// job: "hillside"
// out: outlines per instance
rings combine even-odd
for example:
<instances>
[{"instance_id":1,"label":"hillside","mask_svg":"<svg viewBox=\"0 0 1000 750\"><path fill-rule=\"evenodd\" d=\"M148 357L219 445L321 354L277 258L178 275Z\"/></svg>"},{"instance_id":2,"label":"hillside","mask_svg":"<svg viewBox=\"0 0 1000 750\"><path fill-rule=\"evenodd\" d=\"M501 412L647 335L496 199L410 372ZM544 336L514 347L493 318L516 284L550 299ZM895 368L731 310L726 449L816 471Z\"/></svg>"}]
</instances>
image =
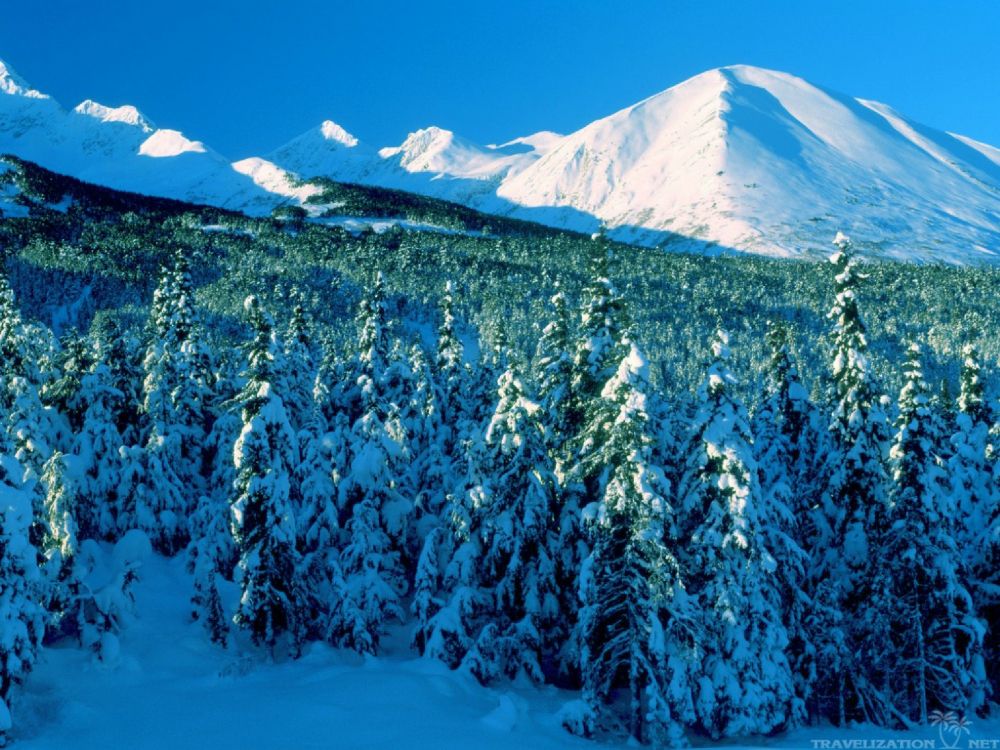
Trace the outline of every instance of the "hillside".
<instances>
[{"instance_id":1,"label":"hillside","mask_svg":"<svg viewBox=\"0 0 1000 750\"><path fill-rule=\"evenodd\" d=\"M250 291L273 303L283 315L292 287L300 287L313 318L327 327L333 341L348 342L354 338L353 307L377 270L382 270L405 315L418 327L435 319L434 305L448 279L457 283L464 318L490 340L503 335L530 357L549 296L559 287L574 298L584 284L595 243L585 236L475 212L462 206L398 191L328 182L307 206L315 217L306 220L257 218L213 208L119 192L82 183L10 157L0 181L5 219L0 218L0 243L24 311L48 323L73 304L76 317L67 323L87 328L95 315L144 316L160 267L174 250L182 247L193 262L198 295L220 336L243 335L238 319L243 298ZM697 383L711 328L720 320L735 321L736 354L750 377L745 385L753 392L765 360L763 334L767 319L787 320L802 354L804 371L818 386L825 369L822 336L831 281L826 265L743 256L719 257L672 253L624 245L618 247L615 276L632 305L635 321L660 379L671 389L686 389ZM899 357L905 340L934 325L929 364L933 378L958 377L953 360L965 340L976 341L985 357L1000 358L1000 319L995 300L1000 293L1000 271L873 263L867 293L879 367ZM898 375L886 368L891 383Z\"/></svg>"}]
</instances>

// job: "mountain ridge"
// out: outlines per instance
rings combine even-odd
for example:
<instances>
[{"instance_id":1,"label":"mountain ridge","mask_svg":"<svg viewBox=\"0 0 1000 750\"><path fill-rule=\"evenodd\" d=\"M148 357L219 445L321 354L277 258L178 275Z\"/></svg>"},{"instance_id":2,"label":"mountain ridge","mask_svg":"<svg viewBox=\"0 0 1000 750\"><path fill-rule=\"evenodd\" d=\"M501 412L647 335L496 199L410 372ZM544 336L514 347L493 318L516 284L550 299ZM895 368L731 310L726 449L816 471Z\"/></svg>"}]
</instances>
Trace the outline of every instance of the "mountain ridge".
<instances>
[{"instance_id":1,"label":"mountain ridge","mask_svg":"<svg viewBox=\"0 0 1000 750\"><path fill-rule=\"evenodd\" d=\"M718 247L781 257L825 256L829 239L839 228L850 232L868 255L900 260L961 263L1000 262L1000 148L919 124L881 103L838 94L790 74L741 64L708 70L563 136L546 130L497 145L480 145L436 125L414 131L398 146L375 148L328 119L269 153L232 162L203 143L176 130L156 127L132 105L109 107L88 99L69 112L34 88L0 60L0 149L75 177L121 189L263 214L286 202L308 206L322 191L308 182L316 178L402 190L466 205L477 210L589 233L603 224L614 239L645 245L702 251Z\"/></svg>"}]
</instances>

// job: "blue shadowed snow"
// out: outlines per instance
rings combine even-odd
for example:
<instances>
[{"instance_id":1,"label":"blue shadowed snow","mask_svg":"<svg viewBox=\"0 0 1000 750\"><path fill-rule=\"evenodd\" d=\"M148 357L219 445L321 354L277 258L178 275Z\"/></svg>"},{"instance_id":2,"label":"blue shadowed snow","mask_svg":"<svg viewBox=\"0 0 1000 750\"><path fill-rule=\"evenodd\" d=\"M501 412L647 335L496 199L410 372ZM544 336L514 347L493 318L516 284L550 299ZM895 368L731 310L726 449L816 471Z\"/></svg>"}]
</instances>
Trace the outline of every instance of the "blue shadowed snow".
<instances>
[{"instance_id":1,"label":"blue shadowed snow","mask_svg":"<svg viewBox=\"0 0 1000 750\"><path fill-rule=\"evenodd\" d=\"M591 742L569 736L559 725L557 714L562 704L576 695L550 688L506 684L486 689L468 676L452 672L440 663L416 658L406 646L408 634L400 630L386 640L387 656L371 660L321 645L310 645L302 659L275 665L250 657L246 642L222 651L210 644L200 624L189 622L188 600L192 585L182 559L153 558L146 562L135 590L138 616L122 636L119 664L109 667L95 664L89 654L71 647L47 648L14 707L16 749L39 750L126 748L133 750L204 748L223 750L364 748L394 750L468 750L546 750L624 747L629 743ZM936 739L939 730L933 727L906 734L862 726L854 729L818 728L748 743L724 744L727 750L752 747L811 748L814 739ZM1000 738L1000 721L987 724L973 721L971 739Z\"/></svg>"}]
</instances>

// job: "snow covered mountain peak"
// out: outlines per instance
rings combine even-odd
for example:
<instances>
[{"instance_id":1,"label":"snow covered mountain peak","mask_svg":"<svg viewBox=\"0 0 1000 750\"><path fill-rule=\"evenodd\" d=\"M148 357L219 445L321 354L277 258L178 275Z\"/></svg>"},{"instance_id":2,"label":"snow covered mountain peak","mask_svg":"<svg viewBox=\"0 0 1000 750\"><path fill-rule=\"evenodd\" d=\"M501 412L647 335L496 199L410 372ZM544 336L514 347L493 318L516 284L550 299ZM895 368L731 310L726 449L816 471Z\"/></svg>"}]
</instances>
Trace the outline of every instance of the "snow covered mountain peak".
<instances>
[{"instance_id":1,"label":"snow covered mountain peak","mask_svg":"<svg viewBox=\"0 0 1000 750\"><path fill-rule=\"evenodd\" d=\"M375 151L362 142L333 120L325 120L317 127L313 127L277 149L266 157L265 161L285 171L308 178L322 176L349 182L365 182L373 171L381 168L381 161ZM261 173L256 167L254 173Z\"/></svg>"},{"instance_id":2,"label":"snow covered mountain peak","mask_svg":"<svg viewBox=\"0 0 1000 750\"><path fill-rule=\"evenodd\" d=\"M172 157L185 153L206 153L207 149L202 142L190 140L179 131L170 129L161 129L156 131L142 143L139 149L139 155L157 158Z\"/></svg>"},{"instance_id":3,"label":"snow covered mountain peak","mask_svg":"<svg viewBox=\"0 0 1000 750\"><path fill-rule=\"evenodd\" d=\"M390 158L398 155L400 166L410 171L432 171L437 172L446 171L448 166L456 157L448 151L468 152L479 150L475 146L459 138L451 131L435 126L431 126L410 133L399 147L387 147L379 150L379 155L383 158Z\"/></svg>"},{"instance_id":4,"label":"snow covered mountain peak","mask_svg":"<svg viewBox=\"0 0 1000 750\"><path fill-rule=\"evenodd\" d=\"M876 255L904 260L1000 261L1000 176L995 149L905 120L886 106L833 92L788 74L741 64L707 71L566 136L533 164L504 180L496 193L514 207L572 209L562 214L552 213L553 223L585 230L598 220L607 224L617 239L683 248L694 241L725 248L779 256L825 256L825 239L843 225Z\"/></svg>"},{"instance_id":5,"label":"snow covered mountain peak","mask_svg":"<svg viewBox=\"0 0 1000 750\"><path fill-rule=\"evenodd\" d=\"M30 85L19 76L14 69L0 58L0 92L10 95L38 99L46 99L50 97L36 90L32 89Z\"/></svg>"},{"instance_id":6,"label":"snow covered mountain peak","mask_svg":"<svg viewBox=\"0 0 1000 750\"><path fill-rule=\"evenodd\" d=\"M79 114L92 117L102 122L116 122L134 126L147 133L153 132L156 128L137 108L131 105L125 105L117 107L109 107L88 99L76 106L73 111Z\"/></svg>"},{"instance_id":7,"label":"snow covered mountain peak","mask_svg":"<svg viewBox=\"0 0 1000 750\"><path fill-rule=\"evenodd\" d=\"M457 135L452 131L434 126L411 132L400 146L383 148L378 153L382 159L388 160L409 173L429 173L440 178L454 178L458 180L497 181L523 168L535 160L539 154L534 147L518 148L508 148L492 146L483 147ZM446 196L466 203L462 196L481 195L481 190L474 189L470 192L465 188L455 185L456 195Z\"/></svg>"},{"instance_id":8,"label":"snow covered mountain peak","mask_svg":"<svg viewBox=\"0 0 1000 750\"><path fill-rule=\"evenodd\" d=\"M320 127L320 131L324 139L351 148L355 147L359 145L359 140L354 136L339 125L331 120L325 120Z\"/></svg>"}]
</instances>

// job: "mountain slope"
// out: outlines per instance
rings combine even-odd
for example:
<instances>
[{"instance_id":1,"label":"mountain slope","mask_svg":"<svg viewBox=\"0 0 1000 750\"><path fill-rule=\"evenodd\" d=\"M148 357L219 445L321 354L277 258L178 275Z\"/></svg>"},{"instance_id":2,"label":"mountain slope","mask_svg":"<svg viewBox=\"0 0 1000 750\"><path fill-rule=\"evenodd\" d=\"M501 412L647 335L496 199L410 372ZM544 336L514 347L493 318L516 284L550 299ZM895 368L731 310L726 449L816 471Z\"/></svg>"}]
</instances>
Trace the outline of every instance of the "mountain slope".
<instances>
[{"instance_id":1,"label":"mountain slope","mask_svg":"<svg viewBox=\"0 0 1000 750\"><path fill-rule=\"evenodd\" d=\"M912 123L884 105L836 95L790 75L743 66L712 70L571 134L533 165L503 182L498 194L520 206L571 206L608 223L620 237L656 244L660 232L706 239L725 246L774 255L810 254L815 248L825 252L825 242L837 227L847 228L856 239L884 245L868 247L875 254L904 259L968 261L997 258L1000 253L1000 174L987 146L977 150L968 141Z\"/></svg>"}]
</instances>

